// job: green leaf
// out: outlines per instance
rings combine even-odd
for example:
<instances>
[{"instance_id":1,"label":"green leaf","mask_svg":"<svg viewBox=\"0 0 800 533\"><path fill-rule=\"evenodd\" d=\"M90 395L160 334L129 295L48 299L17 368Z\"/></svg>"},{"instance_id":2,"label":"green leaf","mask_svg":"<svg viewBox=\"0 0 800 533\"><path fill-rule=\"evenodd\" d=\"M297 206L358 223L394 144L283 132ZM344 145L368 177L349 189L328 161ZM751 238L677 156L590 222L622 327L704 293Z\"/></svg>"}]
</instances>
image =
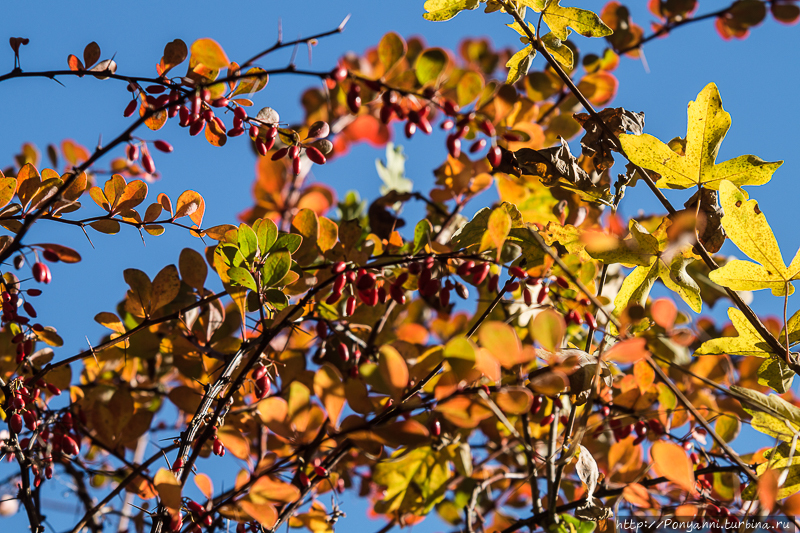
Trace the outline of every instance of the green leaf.
<instances>
[{"instance_id":1,"label":"green leaf","mask_svg":"<svg viewBox=\"0 0 800 533\"><path fill-rule=\"evenodd\" d=\"M790 265L786 268L779 246L763 212L759 208L756 200L747 200L747 194L729 181L721 181L720 186L720 200L723 211L722 225L728 236L740 250L758 263L740 260L731 260L720 268L711 272L709 276L712 281L735 290L756 290L769 288L776 297L785 295L788 287L788 295L795 291L790 281L800 278L800 250Z\"/></svg>"},{"instance_id":2,"label":"green leaf","mask_svg":"<svg viewBox=\"0 0 800 533\"><path fill-rule=\"evenodd\" d=\"M275 223L269 218L257 219L253 225L253 229L256 233L257 237L259 250L262 256L267 254L276 242L278 235L278 229Z\"/></svg>"},{"instance_id":3,"label":"green leaf","mask_svg":"<svg viewBox=\"0 0 800 533\"><path fill-rule=\"evenodd\" d=\"M487 207L477 212L471 221L467 222L454 233L450 243L454 250L476 246L482 242L483 235L487 232L490 216L494 211ZM503 202L494 210L501 209L506 211L511 219L511 229L524 228L525 224L521 214L515 205L507 202Z\"/></svg>"},{"instance_id":4,"label":"green leaf","mask_svg":"<svg viewBox=\"0 0 800 533\"><path fill-rule=\"evenodd\" d=\"M784 161L766 162L753 155L744 155L719 164L715 163L721 144L731 124L730 115L723 110L719 91L714 83L710 83L700 93L695 101L689 103L685 155L678 154L667 145L651 135L620 135L621 144L632 162L661 174L662 178L655 183L659 188L682 189L700 185L716 190L724 179L736 185L758 185L768 182L775 171Z\"/></svg>"},{"instance_id":5,"label":"green leaf","mask_svg":"<svg viewBox=\"0 0 800 533\"><path fill-rule=\"evenodd\" d=\"M384 514L396 512L401 515L408 514L423 516L430 512L436 504L444 498L451 475L451 470L448 460L452 455L449 449L435 450L430 446L424 446L414 449L401 449L392 454L391 458L380 462L376 466L372 481L386 487L382 499L375 504L375 511Z\"/></svg>"},{"instance_id":6,"label":"green leaf","mask_svg":"<svg viewBox=\"0 0 800 533\"><path fill-rule=\"evenodd\" d=\"M516 83L518 80L527 75L536 53L532 45L528 45L523 49L514 54L507 62L505 66L509 69L508 72L506 83L510 85Z\"/></svg>"},{"instance_id":7,"label":"green leaf","mask_svg":"<svg viewBox=\"0 0 800 533\"><path fill-rule=\"evenodd\" d=\"M287 295L282 291L278 289L268 289L263 292L265 302L272 305L274 307L279 311L287 307L289 303L289 299Z\"/></svg>"},{"instance_id":8,"label":"green leaf","mask_svg":"<svg viewBox=\"0 0 800 533\"><path fill-rule=\"evenodd\" d=\"M426 218L416 224L414 234L414 245L412 255L417 253L430 243L431 239L430 237L433 230L431 223Z\"/></svg>"},{"instance_id":9,"label":"green leaf","mask_svg":"<svg viewBox=\"0 0 800 533\"><path fill-rule=\"evenodd\" d=\"M282 280L290 270L292 263L291 255L288 251L282 250L283 251L272 252L267 258L262 268L262 287L268 287L273 286Z\"/></svg>"},{"instance_id":10,"label":"green leaf","mask_svg":"<svg viewBox=\"0 0 800 533\"><path fill-rule=\"evenodd\" d=\"M776 394L766 395L757 391L737 386L731 386L731 390L740 402L744 410L753 416L752 424L753 428L761 432L788 442L792 440L795 434L800 428L800 409ZM746 398L744 402L741 397Z\"/></svg>"},{"instance_id":11,"label":"green leaf","mask_svg":"<svg viewBox=\"0 0 800 533\"><path fill-rule=\"evenodd\" d=\"M567 39L571 32L569 28L573 29L580 34L587 37L604 37L612 34L613 32L594 12L577 8L568 8L560 6L560 0L552 0L543 11L543 20L550 28L555 37L563 41Z\"/></svg>"},{"instance_id":12,"label":"green leaf","mask_svg":"<svg viewBox=\"0 0 800 533\"><path fill-rule=\"evenodd\" d=\"M256 234L251 227L244 223L241 223L238 229L238 243L239 249L247 261L249 263L253 261L258 250L258 239Z\"/></svg>"},{"instance_id":13,"label":"green leaf","mask_svg":"<svg viewBox=\"0 0 800 533\"><path fill-rule=\"evenodd\" d=\"M388 72L393 66L405 56L407 49L406 43L402 37L395 32L388 32L381 40L378 45L378 56L381 63L384 67L384 73Z\"/></svg>"},{"instance_id":14,"label":"green leaf","mask_svg":"<svg viewBox=\"0 0 800 533\"><path fill-rule=\"evenodd\" d=\"M233 267L227 270L227 275L233 283L250 289L254 291L258 290L256 283L250 271L242 267Z\"/></svg>"},{"instance_id":15,"label":"green leaf","mask_svg":"<svg viewBox=\"0 0 800 533\"><path fill-rule=\"evenodd\" d=\"M427 12L423 15L426 20L433 21L445 21L454 17L460 12L464 10L475 10L479 5L481 0L425 0L424 8Z\"/></svg>"},{"instance_id":16,"label":"green leaf","mask_svg":"<svg viewBox=\"0 0 800 533\"><path fill-rule=\"evenodd\" d=\"M422 53L418 58L415 66L417 78L422 85L431 82L436 82L446 67L448 62L448 56L444 51L438 48L431 48Z\"/></svg>"},{"instance_id":17,"label":"green leaf","mask_svg":"<svg viewBox=\"0 0 800 533\"><path fill-rule=\"evenodd\" d=\"M303 239L301 235L296 234L280 233L270 250L280 250L284 249L293 254L298 250L302 243Z\"/></svg>"}]
</instances>

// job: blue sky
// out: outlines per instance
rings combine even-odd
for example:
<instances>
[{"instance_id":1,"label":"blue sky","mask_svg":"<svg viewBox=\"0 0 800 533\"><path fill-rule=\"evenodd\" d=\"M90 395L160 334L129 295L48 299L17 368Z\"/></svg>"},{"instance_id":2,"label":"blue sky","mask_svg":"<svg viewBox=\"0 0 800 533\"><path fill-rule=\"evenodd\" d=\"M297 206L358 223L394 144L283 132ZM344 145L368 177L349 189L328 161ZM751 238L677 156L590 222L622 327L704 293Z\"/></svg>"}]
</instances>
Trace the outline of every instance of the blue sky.
<instances>
[{"instance_id":1,"label":"blue sky","mask_svg":"<svg viewBox=\"0 0 800 533\"><path fill-rule=\"evenodd\" d=\"M68 53L80 56L85 45L94 39L102 47L104 59L114 54L119 73L153 75L165 43L179 37L188 43L202 37L216 38L232 60L242 60L274 43L279 19L286 39L330 29L351 13L345 33L325 39L314 48L313 69L329 69L346 50L360 52L376 44L388 30L405 36L422 35L429 45L454 48L464 36L489 36L496 46L519 46L516 33L502 25L511 21L502 15L467 12L444 24L423 21L422 1L347 1L309 0L296 4L269 0L242 2L231 8L216 2L175 3L171 2L7 2L0 23L3 39L20 35L32 41L20 51L24 71L66 68ZM686 106L708 82L715 81L734 123L721 149L719 161L750 152L766 160L787 160L768 185L749 189L769 218L788 262L800 244L794 208L800 164L796 118L800 113L797 95L800 78L795 51L800 45L798 30L768 20L743 41L723 42L709 20L680 28L669 38L650 42L645 49L649 73L640 62L623 58L616 74L622 85L612 105L646 113L646 131L664 140L686 133ZM146 247L133 229L110 237L91 232L94 250L78 230L42 223L32 232L28 242L60 242L77 248L85 259L79 265L54 265L54 280L36 306L44 323L55 325L66 342L56 357L66 357L86 348L87 338L94 343L105 331L91 319L97 312L113 310L124 293L123 268L141 268L152 276L166 264L177 262L179 250L188 246L200 249L202 242L172 228L162 238L148 237ZM0 167L8 165L24 141L34 142L41 148L69 137L90 148L101 138L113 139L129 122L121 116L129 97L122 82L63 78L64 87L46 79L11 80L0 84L0 111L6 126L0 130ZM154 154L162 179L150 187L150 198L163 191L174 199L185 189L195 189L207 198L206 226L235 222L236 214L250 205L255 159L242 136L220 150L171 124L157 133L141 132L146 139L164 138L175 146L174 154ZM380 183L373 166L382 151L364 145L355 147L347 157L315 169L315 178L336 187L341 197L347 188L356 188L364 198L375 199ZM436 131L432 141L418 134L412 141L401 140L408 155L407 173L423 191L432 183L432 171L441 161L445 138ZM289 123L302 117L297 95L315 80L288 76L274 79L256 98L256 107L270 105ZM624 215L663 211L643 186L629 191L621 206ZM346 504L347 527L379 529L380 524L364 523L362 506ZM778 314L783 302L759 293L754 306L760 312ZM630 3L634 21L648 29L651 17L640 0ZM582 51L602 51L604 42L578 37L575 42ZM14 66L11 48L0 46L0 73ZM284 50L263 63L267 66L285 66L291 52ZM573 0L564 4L599 10L603 2ZM701 2L700 13L721 7L724 2ZM681 205L688 195L678 192L667 193L675 205ZM428 519L416 531L436 530L436 522ZM486 193L480 200L484 205L494 201L495 193ZM307 66L305 50L299 51L298 66ZM64 486L49 497L57 500ZM541 58L536 59L533 68L541 68ZM22 513L8 523L25 519ZM713 315L724 316L719 306Z\"/></svg>"}]
</instances>

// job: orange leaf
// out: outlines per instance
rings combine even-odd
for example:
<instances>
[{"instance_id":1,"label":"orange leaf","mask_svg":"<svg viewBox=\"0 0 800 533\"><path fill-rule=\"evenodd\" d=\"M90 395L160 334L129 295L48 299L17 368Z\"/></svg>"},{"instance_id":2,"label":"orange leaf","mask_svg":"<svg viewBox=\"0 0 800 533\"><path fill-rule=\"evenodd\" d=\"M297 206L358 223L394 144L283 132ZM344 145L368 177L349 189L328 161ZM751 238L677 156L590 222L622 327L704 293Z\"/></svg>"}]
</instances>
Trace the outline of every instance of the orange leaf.
<instances>
[{"instance_id":1,"label":"orange leaf","mask_svg":"<svg viewBox=\"0 0 800 533\"><path fill-rule=\"evenodd\" d=\"M391 389L392 395L395 399L399 399L409 380L409 373L407 365L401 354L392 346L387 345L381 347L378 365L380 373L386 384Z\"/></svg>"},{"instance_id":2,"label":"orange leaf","mask_svg":"<svg viewBox=\"0 0 800 533\"><path fill-rule=\"evenodd\" d=\"M758 497L763 507L770 513L775 507L778 491L779 472L774 469L767 469L758 479Z\"/></svg>"},{"instance_id":3,"label":"orange leaf","mask_svg":"<svg viewBox=\"0 0 800 533\"><path fill-rule=\"evenodd\" d=\"M625 499L636 507L645 508L651 508L653 507L649 492L645 487L637 483L631 483L624 488L622 494Z\"/></svg>"},{"instance_id":4,"label":"orange leaf","mask_svg":"<svg viewBox=\"0 0 800 533\"><path fill-rule=\"evenodd\" d=\"M246 512L251 517L257 521L265 528L271 528L277 520L278 515L274 505L267 503L261 503L257 504L247 500L243 500L238 502L242 510Z\"/></svg>"},{"instance_id":5,"label":"orange leaf","mask_svg":"<svg viewBox=\"0 0 800 533\"><path fill-rule=\"evenodd\" d=\"M651 455L654 469L658 475L666 478L684 490L695 495L695 478L692 464L684 448L677 444L669 441L660 440L654 443L651 449Z\"/></svg>"},{"instance_id":6,"label":"orange leaf","mask_svg":"<svg viewBox=\"0 0 800 533\"><path fill-rule=\"evenodd\" d=\"M651 315L656 324L667 330L671 330L677 317L677 309L673 301L668 298L661 298L654 301L651 305Z\"/></svg>"},{"instance_id":7,"label":"orange leaf","mask_svg":"<svg viewBox=\"0 0 800 533\"><path fill-rule=\"evenodd\" d=\"M345 390L341 374L338 369L329 363L325 363L317 371L314 378L314 392L321 400L334 427L337 426L345 400Z\"/></svg>"},{"instance_id":8,"label":"orange leaf","mask_svg":"<svg viewBox=\"0 0 800 533\"><path fill-rule=\"evenodd\" d=\"M206 474L198 473L194 478L194 482L200 491L207 499L211 499L213 496L213 484L211 480Z\"/></svg>"},{"instance_id":9,"label":"orange leaf","mask_svg":"<svg viewBox=\"0 0 800 533\"><path fill-rule=\"evenodd\" d=\"M646 348L646 339L642 338L634 338L615 344L609 351L605 353L604 359L608 361L612 361L625 364L630 363L635 363L649 354Z\"/></svg>"},{"instance_id":10,"label":"orange leaf","mask_svg":"<svg viewBox=\"0 0 800 533\"><path fill-rule=\"evenodd\" d=\"M188 190L180 195L176 203L176 208L174 218L180 218L188 215L192 221L199 226L201 225L204 213L205 206L203 197L195 191Z\"/></svg>"}]
</instances>

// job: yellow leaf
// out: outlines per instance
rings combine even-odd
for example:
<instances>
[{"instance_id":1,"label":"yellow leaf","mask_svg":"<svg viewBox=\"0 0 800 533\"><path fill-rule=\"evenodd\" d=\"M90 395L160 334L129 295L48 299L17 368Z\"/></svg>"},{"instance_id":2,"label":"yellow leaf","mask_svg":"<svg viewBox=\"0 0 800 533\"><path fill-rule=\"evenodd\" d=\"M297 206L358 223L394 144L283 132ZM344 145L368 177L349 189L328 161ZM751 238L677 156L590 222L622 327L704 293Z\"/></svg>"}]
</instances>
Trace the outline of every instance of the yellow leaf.
<instances>
[{"instance_id":1,"label":"yellow leaf","mask_svg":"<svg viewBox=\"0 0 800 533\"><path fill-rule=\"evenodd\" d=\"M748 195L728 180L720 183L720 200L724 213L722 224L728 236L740 250L759 264L741 260L731 260L720 268L711 272L709 276L712 281L735 290L756 290L769 288L776 297L793 293L794 289L790 282L800 276L800 251L787 269L775 237L763 213L755 200L748 200Z\"/></svg>"},{"instance_id":2,"label":"yellow leaf","mask_svg":"<svg viewBox=\"0 0 800 533\"><path fill-rule=\"evenodd\" d=\"M707 188L716 190L724 179L739 185L758 185L768 182L774 172L784 161L766 162L753 155L744 155L715 165L721 143L731 124L730 115L723 110L719 91L714 83L710 83L699 94L696 101L690 102L688 108L688 124L685 155L680 155L652 135L620 135L621 144L632 162L663 175L656 183L659 188L682 189L701 185Z\"/></svg>"},{"instance_id":3,"label":"yellow leaf","mask_svg":"<svg viewBox=\"0 0 800 533\"><path fill-rule=\"evenodd\" d=\"M220 45L214 40L207 38L203 38L194 42L191 47L191 55L194 62L199 63L210 69L217 70L227 67L230 62Z\"/></svg>"},{"instance_id":4,"label":"yellow leaf","mask_svg":"<svg viewBox=\"0 0 800 533\"><path fill-rule=\"evenodd\" d=\"M181 507L181 485L174 473L167 469L161 468L156 474L154 478L154 484L162 504L172 511L179 511Z\"/></svg>"}]
</instances>

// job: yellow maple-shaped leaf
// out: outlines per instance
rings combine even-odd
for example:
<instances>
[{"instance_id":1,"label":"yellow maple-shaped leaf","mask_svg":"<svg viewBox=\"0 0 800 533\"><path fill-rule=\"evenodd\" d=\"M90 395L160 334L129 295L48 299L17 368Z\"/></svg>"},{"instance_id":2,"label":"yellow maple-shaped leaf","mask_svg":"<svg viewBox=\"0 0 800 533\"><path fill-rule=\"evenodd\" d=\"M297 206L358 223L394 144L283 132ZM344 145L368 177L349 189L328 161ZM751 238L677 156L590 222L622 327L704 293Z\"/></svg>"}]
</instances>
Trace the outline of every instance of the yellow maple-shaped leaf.
<instances>
[{"instance_id":1,"label":"yellow maple-shaped leaf","mask_svg":"<svg viewBox=\"0 0 800 533\"><path fill-rule=\"evenodd\" d=\"M560 0L552 0L542 12L544 21L551 30L555 37L563 41L567 39L571 32L570 27L582 35L588 37L604 37L612 34L613 30L603 23L599 16L592 11L571 7L560 7Z\"/></svg>"},{"instance_id":2,"label":"yellow maple-shaped leaf","mask_svg":"<svg viewBox=\"0 0 800 533\"><path fill-rule=\"evenodd\" d=\"M759 208L756 200L748 200L747 194L728 180L720 183L720 200L723 211L722 225L730 239L736 244L738 248L757 263L741 260L732 260L719 269L711 272L709 278L720 285L736 290L756 290L769 288L775 296L780 296L794 292L791 281L800 277L800 251L796 256L789 267L785 266L779 246L763 212Z\"/></svg>"},{"instance_id":3,"label":"yellow maple-shaped leaf","mask_svg":"<svg viewBox=\"0 0 800 533\"><path fill-rule=\"evenodd\" d=\"M662 178L655 183L659 188L682 189L698 186L716 190L724 179L738 185L759 185L767 182L784 161L766 162L753 155L745 155L717 164L716 159L721 144L731 124L730 114L724 111L718 89L714 83L710 83L700 93L695 101L689 103L685 155L678 154L666 144L651 135L620 135L621 144L627 155L633 163L661 174Z\"/></svg>"},{"instance_id":4,"label":"yellow maple-shaped leaf","mask_svg":"<svg viewBox=\"0 0 800 533\"><path fill-rule=\"evenodd\" d=\"M630 235L612 248L595 249L587 245L586 252L591 256L608 264L618 263L636 267L625 279L614 301L615 307L614 313L618 315L631 303L644 304L655 282L660 279L667 288L677 293L694 311L699 313L702 307L699 285L687 274L686 268L694 259L688 245L677 245L670 242L666 231L672 222L665 218L652 235L640 224L632 219L629 225Z\"/></svg>"},{"instance_id":5,"label":"yellow maple-shaped leaf","mask_svg":"<svg viewBox=\"0 0 800 533\"><path fill-rule=\"evenodd\" d=\"M758 383L771 388L782 394L789 390L793 381L794 373L782 359L782 354L776 353L748 320L742 311L736 308L729 308L728 315L731 322L738 334L736 337L722 337L706 341L695 351L694 356L715 355L750 356L765 359L757 371ZM789 322L790 340L792 339L798 318L793 317ZM779 337L782 343L785 331Z\"/></svg>"}]
</instances>

